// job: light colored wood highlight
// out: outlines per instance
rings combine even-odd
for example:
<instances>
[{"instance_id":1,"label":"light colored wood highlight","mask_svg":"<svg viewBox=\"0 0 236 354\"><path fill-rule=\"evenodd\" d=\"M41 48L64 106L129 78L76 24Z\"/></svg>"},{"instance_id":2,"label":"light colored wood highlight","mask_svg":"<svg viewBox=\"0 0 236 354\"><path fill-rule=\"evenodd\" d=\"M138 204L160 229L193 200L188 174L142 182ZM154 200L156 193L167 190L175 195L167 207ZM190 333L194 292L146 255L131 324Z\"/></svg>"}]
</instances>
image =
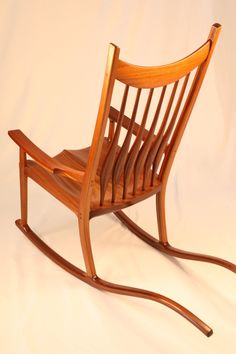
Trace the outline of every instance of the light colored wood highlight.
<instances>
[{"instance_id":1,"label":"light colored wood highlight","mask_svg":"<svg viewBox=\"0 0 236 354\"><path fill-rule=\"evenodd\" d=\"M206 43L193 53L185 58L181 60L167 65L151 67L146 67L130 64L121 60L118 62L116 78L123 83L134 87L141 88L153 88L167 85L176 81L180 79L186 75L198 66L204 62L207 58L210 50L211 44L209 40Z\"/></svg>"}]
</instances>

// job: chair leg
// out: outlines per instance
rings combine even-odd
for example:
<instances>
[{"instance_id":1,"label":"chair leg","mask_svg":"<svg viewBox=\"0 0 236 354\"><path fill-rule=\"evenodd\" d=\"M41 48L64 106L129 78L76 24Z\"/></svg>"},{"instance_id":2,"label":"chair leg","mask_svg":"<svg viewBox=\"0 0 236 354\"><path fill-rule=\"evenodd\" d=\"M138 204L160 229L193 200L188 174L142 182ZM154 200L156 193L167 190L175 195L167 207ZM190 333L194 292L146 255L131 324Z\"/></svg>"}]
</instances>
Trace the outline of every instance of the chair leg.
<instances>
[{"instance_id":1,"label":"chair leg","mask_svg":"<svg viewBox=\"0 0 236 354\"><path fill-rule=\"evenodd\" d=\"M236 274L236 265L226 260L217 257L196 253L182 250L171 246L168 242L167 234L166 229L166 224L164 204L164 199L163 195L157 195L157 200L156 204L157 208L157 216L160 240L158 240L154 237L149 234L141 228L135 223L121 210L114 213L121 222L137 236L145 242L162 252L171 256L181 258L212 263L221 266L230 270Z\"/></svg>"},{"instance_id":2,"label":"chair leg","mask_svg":"<svg viewBox=\"0 0 236 354\"><path fill-rule=\"evenodd\" d=\"M81 280L94 287L101 290L105 290L114 293L142 298L154 301L162 304L174 310L189 321L207 336L211 336L213 332L211 328L191 312L184 307L172 300L162 295L146 290L115 284L101 279L96 274L92 252L89 230L89 218L84 214L80 214L78 218L81 242L86 268L86 272L85 272L72 264L58 254L41 240L30 228L27 223L27 181L24 170L25 162L25 157L24 153L21 153L20 169L21 187L21 219L17 220L16 224L21 231L46 255L53 261L67 271ZM167 253L166 250L170 247L168 243L165 245L148 234L129 219L122 211L115 212L115 214L121 221L139 237L153 246Z\"/></svg>"},{"instance_id":3,"label":"chair leg","mask_svg":"<svg viewBox=\"0 0 236 354\"><path fill-rule=\"evenodd\" d=\"M84 213L81 212L78 217L79 229L81 245L86 269L88 276L94 279L97 277L95 267L92 250L90 237L89 224L89 216Z\"/></svg>"},{"instance_id":4,"label":"chair leg","mask_svg":"<svg viewBox=\"0 0 236 354\"><path fill-rule=\"evenodd\" d=\"M160 242L164 245L167 245L168 243L167 233L166 224L165 205L165 190L163 189L158 193L156 195L156 209L158 228L159 234L159 238Z\"/></svg>"},{"instance_id":5,"label":"chair leg","mask_svg":"<svg viewBox=\"0 0 236 354\"><path fill-rule=\"evenodd\" d=\"M17 227L26 235L28 239L32 242L47 256L58 265L76 277L90 285L100 290L103 290L118 294L142 298L154 301L162 304L170 308L185 318L190 322L208 337L212 335L213 333L212 329L205 323L196 316L191 312L176 302L162 295L149 291L141 289L120 285L105 281L98 277L92 277L85 272L74 265L62 257L46 244L32 231L28 225L22 225L21 220L17 220L16 223Z\"/></svg>"},{"instance_id":6,"label":"chair leg","mask_svg":"<svg viewBox=\"0 0 236 354\"><path fill-rule=\"evenodd\" d=\"M27 186L27 177L25 173L26 161L26 153L22 150L24 149L20 149L20 154L19 158L20 158L19 164L20 184L20 194L21 214L21 221L22 225L27 225L27 200L28 189Z\"/></svg>"},{"instance_id":7,"label":"chair leg","mask_svg":"<svg viewBox=\"0 0 236 354\"><path fill-rule=\"evenodd\" d=\"M158 226L159 232L159 236L160 244L163 245L162 251L172 256L181 258L194 260L207 262L215 264L226 268L236 273L236 265L223 259L216 257L197 253L185 251L171 246L168 242L166 226L165 205L165 187L156 195L156 207Z\"/></svg>"},{"instance_id":8,"label":"chair leg","mask_svg":"<svg viewBox=\"0 0 236 354\"><path fill-rule=\"evenodd\" d=\"M20 148L19 164L20 184L20 193L21 215L21 219L16 220L16 224L26 235L29 228L27 223L28 215L28 178L25 172L26 162L26 154L24 150ZM80 237L84 260L88 276L93 277L91 278L96 278L96 272L92 252L89 229L89 217L83 213L78 216Z\"/></svg>"}]
</instances>

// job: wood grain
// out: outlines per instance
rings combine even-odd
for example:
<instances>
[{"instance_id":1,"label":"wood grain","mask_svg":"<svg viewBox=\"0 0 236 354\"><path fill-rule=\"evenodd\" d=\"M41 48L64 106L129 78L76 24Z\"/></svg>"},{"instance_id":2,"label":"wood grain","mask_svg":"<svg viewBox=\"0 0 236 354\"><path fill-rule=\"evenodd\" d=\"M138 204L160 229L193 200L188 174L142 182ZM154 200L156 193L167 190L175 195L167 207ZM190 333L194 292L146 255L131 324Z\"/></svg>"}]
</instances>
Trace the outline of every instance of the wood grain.
<instances>
[{"instance_id":1,"label":"wood grain","mask_svg":"<svg viewBox=\"0 0 236 354\"><path fill-rule=\"evenodd\" d=\"M93 287L124 295L139 297L157 302L169 307L187 319L208 337L213 333L212 329L187 309L174 301L162 295L146 290L115 284L99 278L96 271L90 235L90 219L103 214L114 212L121 222L135 234L153 247L171 256L218 264L236 273L236 265L220 258L181 250L170 246L167 235L165 197L167 182L176 153L200 89L215 47L221 28L220 24L213 24L206 43L193 53L181 60L168 65L151 67L141 67L127 63L119 58L119 48L111 43L109 49L100 103L91 146L78 150L64 150L52 158L41 150L19 130L10 131L9 135L20 148L20 175L21 219L16 221L16 225L35 245L51 259L67 271ZM70 263L45 244L27 224L27 181L29 177L75 213L78 220L79 232L85 267L84 271ZM122 209L140 202L156 194L156 210L159 234L159 240L148 234L125 215ZM115 80L118 80L125 84L120 110L110 106ZM149 130L146 126L154 89L161 86L161 93ZM128 97L129 86L137 87L137 91L131 118L125 115L125 108ZM135 122L142 91L149 88L149 92L141 123ZM123 143L119 147L121 128L127 129ZM190 88L187 87L189 76L194 69L196 72ZM170 99L165 102L167 88L171 89ZM183 83L179 94L177 94L177 87L183 77ZM161 120L157 132L155 132L158 120ZM108 125L108 137L104 136ZM131 138L135 136L133 145Z\"/></svg>"},{"instance_id":2,"label":"wood grain","mask_svg":"<svg viewBox=\"0 0 236 354\"><path fill-rule=\"evenodd\" d=\"M150 67L145 67L141 66L133 65L121 60L118 62L116 78L120 81L127 85L139 88L153 88L167 85L174 82L179 80L197 67L207 59L211 46L209 39L206 43L193 53L185 58L181 60L167 65Z\"/></svg>"}]
</instances>

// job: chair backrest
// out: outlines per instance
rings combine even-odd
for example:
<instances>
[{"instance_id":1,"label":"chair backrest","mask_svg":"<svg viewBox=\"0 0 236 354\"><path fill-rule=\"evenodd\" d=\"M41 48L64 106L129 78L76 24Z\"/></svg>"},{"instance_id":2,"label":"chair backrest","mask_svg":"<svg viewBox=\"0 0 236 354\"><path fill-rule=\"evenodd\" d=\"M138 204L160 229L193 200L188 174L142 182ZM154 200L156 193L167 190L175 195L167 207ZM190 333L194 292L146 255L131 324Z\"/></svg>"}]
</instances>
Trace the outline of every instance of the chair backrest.
<instances>
[{"instance_id":1,"label":"chair backrest","mask_svg":"<svg viewBox=\"0 0 236 354\"><path fill-rule=\"evenodd\" d=\"M86 172L85 182L83 187L85 197L89 198L89 188L93 185L101 154L102 145L107 130L108 151L99 172L100 178L100 204L103 205L105 195L107 191L108 184L112 184L111 202L116 202L119 198L126 199L127 193L135 195L155 188L158 183L166 184L170 169L177 149L197 96L204 77L216 42L221 28L220 24L213 24L208 39L201 47L190 55L179 61L168 65L152 67L142 67L129 64L119 59L119 48L110 43L106 70L100 105ZM124 86L120 105L117 109L111 106L111 102L114 85L117 80ZM126 115L125 111L131 90L136 91L132 97L133 101L130 118ZM146 101L143 110L139 109L140 100L145 97ZM122 186L122 193L117 194L117 185ZM120 143L121 131L125 130L122 143ZM139 125L136 121L137 115L141 116Z\"/></svg>"}]
</instances>

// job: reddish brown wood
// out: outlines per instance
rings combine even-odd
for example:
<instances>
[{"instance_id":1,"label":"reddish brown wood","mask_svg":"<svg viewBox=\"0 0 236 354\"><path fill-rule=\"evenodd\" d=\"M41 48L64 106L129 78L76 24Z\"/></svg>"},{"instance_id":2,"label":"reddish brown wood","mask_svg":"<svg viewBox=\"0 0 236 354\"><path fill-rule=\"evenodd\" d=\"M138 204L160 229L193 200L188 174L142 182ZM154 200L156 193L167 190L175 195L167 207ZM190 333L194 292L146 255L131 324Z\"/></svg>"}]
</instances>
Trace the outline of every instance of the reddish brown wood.
<instances>
[{"instance_id":1,"label":"reddish brown wood","mask_svg":"<svg viewBox=\"0 0 236 354\"><path fill-rule=\"evenodd\" d=\"M39 249L60 266L88 284L99 289L130 296L135 296L159 302L169 307L187 319L209 337L212 333L212 329L189 311L177 303L161 295L145 290L114 284L101 279L97 276L90 237L89 227L91 218L102 214L114 212L119 219L132 231L139 237L154 247L172 256L214 263L236 272L236 265L220 258L183 251L169 245L166 226L165 207L165 195L168 178L174 158L199 91L212 55L220 30L220 25L214 24L211 29L207 42L191 55L175 63L159 67L138 67L119 60L119 48L111 44L109 50L99 109L91 146L81 150L65 150L53 157L48 156L34 144L19 130L10 131L9 135L20 148L21 219L16 221L17 226ZM81 243L86 271L81 270L70 263L45 244L30 228L27 223L27 177L32 179L74 212L78 219ZM159 241L149 235L128 218L121 210L152 196L156 194L156 205L159 235ZM111 98L115 80L119 80L127 85L120 111L111 106ZM149 130L145 128L150 104L155 87L163 87L159 103ZM149 95L141 125L135 122L140 93L142 88L149 88ZM127 117L124 113L128 92L128 84L138 88L136 100L131 118ZM154 134L167 85L173 84L173 90L158 132ZM178 114L190 72L196 68L197 71L181 113ZM173 114L168 124L170 112L179 80L186 77ZM122 146L118 146L121 127L126 128L127 133ZM110 123L108 138L105 137L106 125ZM130 149L132 135L136 136L135 142ZM157 176L158 165L163 156L163 161ZM30 156L32 160L27 160L26 155Z\"/></svg>"},{"instance_id":2,"label":"reddish brown wood","mask_svg":"<svg viewBox=\"0 0 236 354\"><path fill-rule=\"evenodd\" d=\"M42 166L45 170L53 173L58 174L64 175L72 179L82 182L84 173L80 171L76 170L57 161L46 154L40 149L29 139L19 130L13 130L9 131L9 135L17 145L21 148L20 163L21 168L20 173L21 171L21 178L24 173L24 169L23 166L26 166L26 163L24 154L28 154L31 157L36 161L38 165Z\"/></svg>"},{"instance_id":3,"label":"reddish brown wood","mask_svg":"<svg viewBox=\"0 0 236 354\"><path fill-rule=\"evenodd\" d=\"M156 126L159 116L163 101L166 90L166 86L164 86L161 93L157 108L150 129L144 142L140 150L135 163L134 180L134 187L133 192L135 196L136 193L138 184L138 180L145 163L148 153L150 150L151 145L154 139L154 134ZM144 178L145 180L145 175Z\"/></svg>"},{"instance_id":4,"label":"reddish brown wood","mask_svg":"<svg viewBox=\"0 0 236 354\"><path fill-rule=\"evenodd\" d=\"M166 126L169 116L170 112L174 99L178 85L178 80L174 85L172 91L167 107L165 113L161 126L155 139L148 153L147 157L145 161L144 173L143 184L143 190L145 190L147 186L148 176L149 176L149 172L153 163L155 156L161 144Z\"/></svg>"},{"instance_id":5,"label":"reddish brown wood","mask_svg":"<svg viewBox=\"0 0 236 354\"><path fill-rule=\"evenodd\" d=\"M100 205L102 206L104 202L105 195L109 179L111 178L112 173L118 148L118 142L120 135L124 113L128 95L129 88L130 87L126 85L122 101L120 112L118 119L117 125L114 136L112 140L105 160L102 169L100 177L100 189L101 193L100 198Z\"/></svg>"},{"instance_id":6,"label":"reddish brown wood","mask_svg":"<svg viewBox=\"0 0 236 354\"><path fill-rule=\"evenodd\" d=\"M144 67L131 64L121 60L119 60L117 67L117 72L116 76L118 80L124 83L134 87L141 88L150 88L161 87L177 81L181 78L185 76L195 68L205 61L209 56L211 48L211 42L207 41L205 44L193 53L185 58L173 63L166 65L154 67ZM214 26L213 32L217 35L217 27Z\"/></svg>"},{"instance_id":7,"label":"reddish brown wood","mask_svg":"<svg viewBox=\"0 0 236 354\"><path fill-rule=\"evenodd\" d=\"M159 146L153 163L152 174L151 185L155 184L154 183L154 179L156 175L157 170L161 161L162 156L166 149L169 139L174 127L179 111L187 85L189 77L188 73L183 83L181 91L174 111L167 129Z\"/></svg>"},{"instance_id":8,"label":"reddish brown wood","mask_svg":"<svg viewBox=\"0 0 236 354\"><path fill-rule=\"evenodd\" d=\"M112 201L114 204L116 195L117 190L117 186L120 180L124 167L127 157L131 139L133 132L135 121L136 116L139 102L140 99L141 89L138 89L137 92L132 114L126 136L123 144L121 148L118 156L113 170L112 181Z\"/></svg>"},{"instance_id":9,"label":"reddish brown wood","mask_svg":"<svg viewBox=\"0 0 236 354\"><path fill-rule=\"evenodd\" d=\"M155 248L162 252L175 257L186 259L199 261L211 263L218 265L230 270L236 274L236 265L230 262L220 258L208 255L186 251L173 247L168 243L165 244L149 234L130 219L124 212L120 210L114 213L119 220L131 231L142 240L147 243L154 248Z\"/></svg>"},{"instance_id":10,"label":"reddish brown wood","mask_svg":"<svg viewBox=\"0 0 236 354\"><path fill-rule=\"evenodd\" d=\"M141 143L143 139L143 134L145 127L152 98L153 94L153 89L150 89L148 97L143 116L139 131L134 142L132 147L129 153L125 164L124 171L124 179L123 183L124 183L123 195L123 199L126 199L127 195L128 186L130 182L130 178L134 171L134 167L139 151ZM138 179L139 177L140 176L135 177Z\"/></svg>"},{"instance_id":11,"label":"reddish brown wood","mask_svg":"<svg viewBox=\"0 0 236 354\"><path fill-rule=\"evenodd\" d=\"M114 120L110 120L109 122L109 126L108 139L110 143L112 140L113 140L115 128L115 122Z\"/></svg>"},{"instance_id":12,"label":"reddish brown wood","mask_svg":"<svg viewBox=\"0 0 236 354\"><path fill-rule=\"evenodd\" d=\"M192 313L182 306L176 302L160 294L145 290L127 286L119 285L114 283L108 282L98 277L91 278L87 273L77 267L62 257L51 248L44 242L32 231L28 225L22 225L21 220L17 220L16 223L17 227L26 235L28 239L32 242L46 255L54 262L77 278L98 289L107 291L128 296L143 298L157 302L162 304L170 308L185 318L194 325L200 330L207 336L211 336L213 332L211 328Z\"/></svg>"},{"instance_id":13,"label":"reddish brown wood","mask_svg":"<svg viewBox=\"0 0 236 354\"><path fill-rule=\"evenodd\" d=\"M109 115L109 119L115 122L117 122L118 121L119 111L113 107L111 105ZM127 129L129 129L131 119L125 115L123 117L122 126ZM133 127L132 134L137 136L140 129L140 125L136 122L134 122ZM143 140L145 140L149 132L147 129L144 129L143 134ZM139 90L141 90L140 88Z\"/></svg>"},{"instance_id":14,"label":"reddish brown wood","mask_svg":"<svg viewBox=\"0 0 236 354\"><path fill-rule=\"evenodd\" d=\"M27 177L25 173L25 168L27 167L26 162L26 155L25 151L21 148L19 150L20 155L19 158L20 163L19 163L20 183L20 192L21 212L21 216L22 224L25 225L27 224L28 204L27 199L28 194L27 181Z\"/></svg>"}]
</instances>

